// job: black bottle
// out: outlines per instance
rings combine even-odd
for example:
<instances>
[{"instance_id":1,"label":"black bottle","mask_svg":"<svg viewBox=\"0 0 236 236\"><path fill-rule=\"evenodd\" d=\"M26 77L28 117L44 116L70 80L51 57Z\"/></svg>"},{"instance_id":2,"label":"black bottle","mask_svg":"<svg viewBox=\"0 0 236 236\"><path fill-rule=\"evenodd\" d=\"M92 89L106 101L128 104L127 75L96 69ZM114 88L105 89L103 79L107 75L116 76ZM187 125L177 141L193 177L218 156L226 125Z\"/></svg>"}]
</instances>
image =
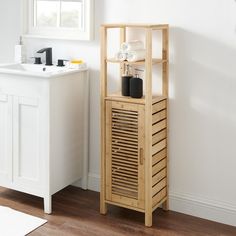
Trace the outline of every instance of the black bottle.
<instances>
[{"instance_id":1,"label":"black bottle","mask_svg":"<svg viewBox=\"0 0 236 236\"><path fill-rule=\"evenodd\" d=\"M139 77L137 73L131 80L130 78L130 96L133 98L141 98L143 95L143 80L140 78Z\"/></svg>"},{"instance_id":2,"label":"black bottle","mask_svg":"<svg viewBox=\"0 0 236 236\"><path fill-rule=\"evenodd\" d=\"M125 73L122 77L122 81L121 90L122 96L130 96L130 81L133 77L129 72L129 65L126 65Z\"/></svg>"}]
</instances>

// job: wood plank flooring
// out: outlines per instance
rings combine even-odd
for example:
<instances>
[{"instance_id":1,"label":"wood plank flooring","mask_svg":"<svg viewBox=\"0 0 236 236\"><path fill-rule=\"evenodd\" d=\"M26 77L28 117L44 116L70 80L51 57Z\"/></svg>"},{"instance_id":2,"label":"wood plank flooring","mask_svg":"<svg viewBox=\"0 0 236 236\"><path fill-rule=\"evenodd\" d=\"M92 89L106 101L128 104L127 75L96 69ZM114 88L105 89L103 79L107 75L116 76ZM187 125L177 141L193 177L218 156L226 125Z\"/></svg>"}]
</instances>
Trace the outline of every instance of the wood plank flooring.
<instances>
[{"instance_id":1,"label":"wood plank flooring","mask_svg":"<svg viewBox=\"0 0 236 236\"><path fill-rule=\"evenodd\" d=\"M85 191L71 186L63 190L53 196L53 215L47 215L43 213L43 200L40 198L4 188L0 188L0 205L7 206L19 211L43 218L47 219L48 223L31 233L30 236L118 236L126 236L130 235L135 236L190 236L195 235L204 236L202 235L213 236L236 236L236 227L229 226L170 211L166 213L160 209L155 211L153 219L153 228L148 228L144 226L144 214L110 205L108 214L105 216L99 215L99 194L92 191Z\"/></svg>"}]
</instances>

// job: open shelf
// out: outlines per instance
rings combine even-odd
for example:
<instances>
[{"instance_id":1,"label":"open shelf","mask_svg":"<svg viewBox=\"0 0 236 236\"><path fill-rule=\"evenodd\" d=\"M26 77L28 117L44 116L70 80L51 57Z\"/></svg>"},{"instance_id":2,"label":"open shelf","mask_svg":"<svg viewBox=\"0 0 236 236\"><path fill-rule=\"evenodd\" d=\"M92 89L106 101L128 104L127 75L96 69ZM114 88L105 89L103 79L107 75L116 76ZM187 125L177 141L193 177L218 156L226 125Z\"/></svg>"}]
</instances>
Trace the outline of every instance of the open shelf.
<instances>
[{"instance_id":1,"label":"open shelf","mask_svg":"<svg viewBox=\"0 0 236 236\"><path fill-rule=\"evenodd\" d=\"M138 61L134 62L122 61L117 60L114 58L108 58L110 59L106 59L106 62L114 63L118 63L128 65L126 64L133 65L145 65L145 60ZM152 64L154 65L157 64L161 64L167 62L167 60L157 58L153 58L152 60Z\"/></svg>"},{"instance_id":2,"label":"open shelf","mask_svg":"<svg viewBox=\"0 0 236 236\"><path fill-rule=\"evenodd\" d=\"M141 98L132 98L128 96L123 96L122 97L121 92L117 92L115 93L109 94L106 98L105 96L105 100L115 101L131 103L140 104L145 104L145 96L144 96ZM167 96L165 96L153 95L152 98L152 104L156 103L163 100L167 98Z\"/></svg>"}]
</instances>

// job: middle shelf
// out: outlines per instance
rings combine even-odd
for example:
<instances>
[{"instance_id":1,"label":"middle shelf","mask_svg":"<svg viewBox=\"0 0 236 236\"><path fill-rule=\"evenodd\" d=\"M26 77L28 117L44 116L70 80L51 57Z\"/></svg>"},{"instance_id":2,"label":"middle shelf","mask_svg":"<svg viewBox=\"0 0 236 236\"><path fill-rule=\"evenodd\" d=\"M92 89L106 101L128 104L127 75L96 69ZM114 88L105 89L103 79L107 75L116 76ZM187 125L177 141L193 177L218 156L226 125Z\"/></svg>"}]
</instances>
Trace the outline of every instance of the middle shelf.
<instances>
[{"instance_id":1,"label":"middle shelf","mask_svg":"<svg viewBox=\"0 0 236 236\"><path fill-rule=\"evenodd\" d=\"M122 61L117 60L114 58L109 58L105 60L107 61L105 62L116 63L126 64L133 65L145 65L145 60L138 61L134 62ZM153 58L152 61L153 66L155 64L161 64L167 62L168 62L168 60L157 58Z\"/></svg>"},{"instance_id":2,"label":"middle shelf","mask_svg":"<svg viewBox=\"0 0 236 236\"><path fill-rule=\"evenodd\" d=\"M121 92L118 92L110 94L105 97L105 100L116 101L131 103L138 104L145 104L145 96L144 96L141 98L132 98L128 96L123 96L122 97ZM158 95L152 95L152 104L156 103L162 100L167 98L166 96Z\"/></svg>"}]
</instances>

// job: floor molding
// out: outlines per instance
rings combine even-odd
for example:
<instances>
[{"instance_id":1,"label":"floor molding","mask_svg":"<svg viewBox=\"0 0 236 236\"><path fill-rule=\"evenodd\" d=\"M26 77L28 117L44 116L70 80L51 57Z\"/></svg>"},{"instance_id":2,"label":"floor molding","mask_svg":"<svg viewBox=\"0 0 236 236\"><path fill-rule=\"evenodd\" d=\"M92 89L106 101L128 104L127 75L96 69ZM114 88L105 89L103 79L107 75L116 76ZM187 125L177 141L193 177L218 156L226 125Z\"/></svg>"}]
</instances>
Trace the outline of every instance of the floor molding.
<instances>
[{"instance_id":1,"label":"floor molding","mask_svg":"<svg viewBox=\"0 0 236 236\"><path fill-rule=\"evenodd\" d=\"M225 203L202 198L198 198L192 195L172 192L170 192L170 210L202 218L229 225L236 226L236 206ZM99 192L100 190L100 176L97 174L89 173L88 178L88 189Z\"/></svg>"},{"instance_id":2,"label":"floor molding","mask_svg":"<svg viewBox=\"0 0 236 236\"><path fill-rule=\"evenodd\" d=\"M100 175L91 173L89 173L88 176L88 189L91 190L95 191L100 192Z\"/></svg>"},{"instance_id":3,"label":"floor molding","mask_svg":"<svg viewBox=\"0 0 236 236\"><path fill-rule=\"evenodd\" d=\"M183 194L175 193L171 192L173 193L170 193L170 209L174 211L202 218L229 225L236 226L236 207L232 205L227 204L220 202L213 201L206 199L200 199L195 197L195 196Z\"/></svg>"}]
</instances>

